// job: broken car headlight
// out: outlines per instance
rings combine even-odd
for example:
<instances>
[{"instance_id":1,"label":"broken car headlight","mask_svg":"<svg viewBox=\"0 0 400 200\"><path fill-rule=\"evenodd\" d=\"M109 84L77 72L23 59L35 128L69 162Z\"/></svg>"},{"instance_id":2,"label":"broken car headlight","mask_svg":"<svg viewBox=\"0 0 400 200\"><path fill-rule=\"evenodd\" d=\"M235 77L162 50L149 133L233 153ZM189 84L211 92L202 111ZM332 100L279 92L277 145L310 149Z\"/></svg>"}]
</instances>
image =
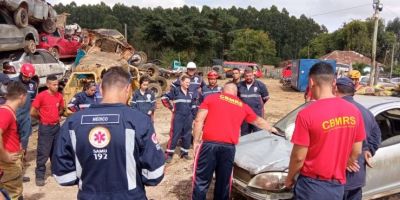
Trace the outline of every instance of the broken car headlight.
<instances>
[{"instance_id":1,"label":"broken car headlight","mask_svg":"<svg viewBox=\"0 0 400 200\"><path fill-rule=\"evenodd\" d=\"M284 185L287 176L287 172L266 172L268 173L263 173L259 174L252 178L248 184L249 187L270 191L276 191L274 192L282 191L286 189Z\"/></svg>"}]
</instances>

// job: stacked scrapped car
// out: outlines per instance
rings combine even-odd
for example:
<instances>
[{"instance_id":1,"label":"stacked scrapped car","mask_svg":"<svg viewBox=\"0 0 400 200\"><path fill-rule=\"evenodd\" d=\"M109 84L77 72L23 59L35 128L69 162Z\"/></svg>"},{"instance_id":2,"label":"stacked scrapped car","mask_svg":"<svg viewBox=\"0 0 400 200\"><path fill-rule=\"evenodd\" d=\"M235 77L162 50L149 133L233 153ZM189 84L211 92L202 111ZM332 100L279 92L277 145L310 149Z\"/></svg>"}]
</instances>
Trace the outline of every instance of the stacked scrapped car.
<instances>
[{"instance_id":1,"label":"stacked scrapped car","mask_svg":"<svg viewBox=\"0 0 400 200\"><path fill-rule=\"evenodd\" d=\"M37 30L33 27L29 25L22 27L17 26L14 22L9 11L3 8L0 8L0 51L10 51L14 50L23 49L27 52L34 53L36 50L36 46L39 42L39 38Z\"/></svg>"},{"instance_id":2,"label":"stacked scrapped car","mask_svg":"<svg viewBox=\"0 0 400 200\"><path fill-rule=\"evenodd\" d=\"M95 51L89 53L84 57L82 59L79 64L73 71L69 77L63 92L65 102L66 106L74 96L76 94L82 91L84 85L89 82L93 82L99 85L101 81L101 75L107 70L112 67L117 66L121 66L125 69L130 72L131 76L131 86L133 91L139 88L139 80L140 76L137 68L129 64L117 54L108 52ZM64 115L68 116L73 113L67 109L64 114Z\"/></svg>"},{"instance_id":3,"label":"stacked scrapped car","mask_svg":"<svg viewBox=\"0 0 400 200\"><path fill-rule=\"evenodd\" d=\"M0 4L6 8L13 13L14 22L18 27L22 28L26 27L30 24L35 25L39 28L48 33L54 32L56 28L56 19L57 13L50 4L43 0L0 0Z\"/></svg>"},{"instance_id":4,"label":"stacked scrapped car","mask_svg":"<svg viewBox=\"0 0 400 200\"><path fill-rule=\"evenodd\" d=\"M151 80L149 85L149 89L153 91L156 97L160 97L167 88L167 80L160 76L160 68L156 65L152 63L147 63L147 55L143 52L137 51L128 43L123 35L118 31L114 29L96 29L94 30L88 30L89 37L89 44L95 47L91 49L98 49L103 52L111 52L120 55L121 59L123 59L128 62L131 66L137 67L141 76L148 76Z\"/></svg>"}]
</instances>

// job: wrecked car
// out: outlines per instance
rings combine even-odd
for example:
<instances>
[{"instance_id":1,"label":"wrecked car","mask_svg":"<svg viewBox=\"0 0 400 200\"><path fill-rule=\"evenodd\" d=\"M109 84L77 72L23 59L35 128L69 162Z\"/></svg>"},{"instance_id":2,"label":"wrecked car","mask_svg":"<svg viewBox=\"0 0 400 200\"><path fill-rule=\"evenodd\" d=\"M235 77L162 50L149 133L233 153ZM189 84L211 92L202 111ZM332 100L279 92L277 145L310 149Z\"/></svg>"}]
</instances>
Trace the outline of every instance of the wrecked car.
<instances>
[{"instance_id":1,"label":"wrecked car","mask_svg":"<svg viewBox=\"0 0 400 200\"><path fill-rule=\"evenodd\" d=\"M255 199L291 199L293 195L292 191L288 190L283 186L287 175L292 145L290 141L292 135L295 127L295 120L298 112L309 104L303 104L284 117L273 126L279 130L281 135L274 135L265 131L261 131L241 137L236 149L235 163L233 177L233 186L242 195ZM400 192L400 170L397 169L400 164L400 98L392 97L360 96L355 96L355 100L367 108L373 113L382 133L382 142L378 150L373 158L373 168L367 168L367 176L366 185L363 189L363 199L373 199Z\"/></svg>"},{"instance_id":2,"label":"wrecked car","mask_svg":"<svg viewBox=\"0 0 400 200\"><path fill-rule=\"evenodd\" d=\"M24 28L20 28L15 25L12 19L7 10L0 8L0 51L10 51L14 50L23 49L27 52L34 53L36 50L36 46L39 42L39 38L37 30L31 26L27 26Z\"/></svg>"},{"instance_id":3,"label":"wrecked car","mask_svg":"<svg viewBox=\"0 0 400 200\"><path fill-rule=\"evenodd\" d=\"M30 63L34 65L36 72L35 77L34 75L33 80L37 82L39 87L39 92L41 89L46 87L46 77L49 75L56 75L61 80L67 69L63 62L56 59L51 53L46 50L42 49L37 49L35 53L27 53L22 51L18 51L0 52L0 61L2 72L12 78L18 77L20 73L20 69L24 63Z\"/></svg>"},{"instance_id":4,"label":"wrecked car","mask_svg":"<svg viewBox=\"0 0 400 200\"><path fill-rule=\"evenodd\" d=\"M13 13L13 18L15 23L18 27L23 28L28 26L28 24L39 24L43 31L50 33L54 32L56 28L56 18L57 14L51 5L44 0L0 0L0 4L3 8L3 6Z\"/></svg>"}]
</instances>

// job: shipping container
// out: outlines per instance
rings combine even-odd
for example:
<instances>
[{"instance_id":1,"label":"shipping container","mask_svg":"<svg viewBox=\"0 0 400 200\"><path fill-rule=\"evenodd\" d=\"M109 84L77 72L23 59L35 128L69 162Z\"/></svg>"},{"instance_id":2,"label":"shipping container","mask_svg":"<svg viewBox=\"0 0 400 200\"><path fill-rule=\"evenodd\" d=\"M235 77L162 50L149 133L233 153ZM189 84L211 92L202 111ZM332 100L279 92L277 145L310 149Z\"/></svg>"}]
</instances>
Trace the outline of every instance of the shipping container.
<instances>
[{"instance_id":1,"label":"shipping container","mask_svg":"<svg viewBox=\"0 0 400 200\"><path fill-rule=\"evenodd\" d=\"M322 61L322 62L326 62L332 65L332 66L335 72L336 70L336 60L328 60L308 59L300 59L296 60L293 60L292 65L292 73L291 84L293 89L303 92L305 91L308 85L308 75L311 67L315 64Z\"/></svg>"}]
</instances>

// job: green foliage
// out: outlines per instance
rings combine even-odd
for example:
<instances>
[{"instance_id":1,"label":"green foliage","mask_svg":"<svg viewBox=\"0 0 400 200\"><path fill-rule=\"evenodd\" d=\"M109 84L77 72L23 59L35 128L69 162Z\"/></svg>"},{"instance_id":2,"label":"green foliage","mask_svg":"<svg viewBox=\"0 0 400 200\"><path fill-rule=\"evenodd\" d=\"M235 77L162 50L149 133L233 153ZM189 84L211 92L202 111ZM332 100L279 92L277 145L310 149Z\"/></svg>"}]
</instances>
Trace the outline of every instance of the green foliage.
<instances>
[{"instance_id":1,"label":"green foliage","mask_svg":"<svg viewBox=\"0 0 400 200\"><path fill-rule=\"evenodd\" d=\"M368 28L367 23L364 22L359 20L354 20L344 26L342 30L342 36L344 41L343 41L345 45L344 48L346 50L352 50L368 56L371 55L372 40L368 31Z\"/></svg>"},{"instance_id":2,"label":"green foliage","mask_svg":"<svg viewBox=\"0 0 400 200\"><path fill-rule=\"evenodd\" d=\"M249 29L267 33L269 50L266 54L259 49L250 56L245 56L246 59L236 61L255 60L260 60L269 64L276 64L279 60L297 58L299 50L306 45L320 33L326 32L326 28L317 24L310 18L303 16L299 18L289 15L286 9L279 10L276 6L259 10L253 7L243 8L212 8L205 6L200 9L196 7L187 7L164 9L160 7L154 8L141 8L134 6L129 7L122 4L116 4L111 8L104 3L78 6L74 1L66 5L60 3L54 6L58 13L66 12L71 14L68 19L68 23L77 23L85 28L114 28L123 33L124 24L127 24L128 40L135 48L146 52L150 59L170 60L169 56L188 55L200 65L209 65L212 58L233 59L230 54L233 46L234 36L233 32L244 29ZM237 60L242 57L233 57Z\"/></svg>"},{"instance_id":3,"label":"green foliage","mask_svg":"<svg viewBox=\"0 0 400 200\"><path fill-rule=\"evenodd\" d=\"M374 21L371 19L364 20L366 21L355 20L343 25L343 27L332 33L324 33L317 36L301 49L300 53L301 57L306 58L308 57L313 58L318 58L334 50L346 50L358 52L366 56L371 57L372 51L372 41L374 25ZM388 27L386 29L384 23L381 19L379 23L377 43L377 60L385 65L389 64L390 53L395 42L395 36L394 32L398 30L400 31L400 21L389 22ZM399 25L395 24L399 22Z\"/></svg>"},{"instance_id":4,"label":"green foliage","mask_svg":"<svg viewBox=\"0 0 400 200\"><path fill-rule=\"evenodd\" d=\"M233 40L228 56L230 60L238 60L251 62L266 63L271 63L272 59L275 57L276 53L275 46L275 42L271 40L266 32L262 31L258 31L250 29L241 29L243 30L238 30L233 33Z\"/></svg>"},{"instance_id":5,"label":"green foliage","mask_svg":"<svg viewBox=\"0 0 400 200\"><path fill-rule=\"evenodd\" d=\"M196 61L199 66L211 64L211 59L216 58L240 61L253 61L265 64L276 64L281 60L303 58L317 58L334 50L352 50L357 51L367 56L371 55L371 41L374 23L370 18L364 21L356 20L343 25L343 28L328 34L325 26L317 24L314 20L303 15L299 17L291 16L284 7L281 11L275 6L258 10L254 7L238 8L234 6L228 9L222 8L211 8L205 5L201 8L184 6L180 8L174 8L164 9L160 7L154 8L142 8L135 6L129 7L119 3L111 7L103 3L79 6L74 2L64 5L60 3L54 6L58 13L66 12L71 14L68 18L68 23L78 23L81 27L90 29L101 28L112 28L124 33L124 24L127 24L128 41L137 49L146 52L150 60L155 59L160 59L167 64L181 55L182 61L187 63L186 59ZM379 21L377 56L379 62L390 61L390 52L396 36L399 43L400 39L400 18L394 18L386 27L383 21ZM400 53L396 50L395 60L400 59ZM251 41L247 44L243 42L245 39ZM267 40L262 40L256 37L261 37Z\"/></svg>"}]
</instances>

